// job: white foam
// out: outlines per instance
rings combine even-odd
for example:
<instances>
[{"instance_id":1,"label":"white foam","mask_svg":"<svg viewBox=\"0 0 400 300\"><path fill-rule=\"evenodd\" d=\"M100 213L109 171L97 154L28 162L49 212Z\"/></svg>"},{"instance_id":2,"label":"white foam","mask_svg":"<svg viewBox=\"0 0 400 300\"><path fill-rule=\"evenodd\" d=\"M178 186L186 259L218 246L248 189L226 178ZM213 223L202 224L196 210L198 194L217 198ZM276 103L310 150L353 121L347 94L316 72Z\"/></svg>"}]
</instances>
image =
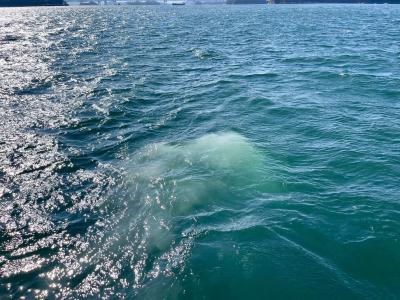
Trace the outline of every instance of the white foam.
<instances>
[{"instance_id":1,"label":"white foam","mask_svg":"<svg viewBox=\"0 0 400 300\"><path fill-rule=\"evenodd\" d=\"M252 144L244 137L237 133L231 132L226 133L208 134L185 144L175 146L162 143L150 145L145 150L140 153L136 163L140 165L136 173L139 177L150 177L163 176L173 173L179 174L182 169L195 167L204 168L209 168L210 172L217 170L223 170L237 172L243 171L247 173L261 166L262 162L261 156Z\"/></svg>"}]
</instances>

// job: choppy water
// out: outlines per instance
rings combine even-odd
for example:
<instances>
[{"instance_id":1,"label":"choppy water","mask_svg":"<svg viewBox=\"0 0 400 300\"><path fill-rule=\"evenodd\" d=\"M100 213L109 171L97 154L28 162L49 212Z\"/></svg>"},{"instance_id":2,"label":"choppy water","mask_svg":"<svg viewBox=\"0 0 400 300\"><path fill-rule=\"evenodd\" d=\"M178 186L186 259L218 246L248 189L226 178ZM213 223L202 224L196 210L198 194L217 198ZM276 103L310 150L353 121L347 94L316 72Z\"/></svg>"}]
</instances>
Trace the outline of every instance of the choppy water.
<instances>
[{"instance_id":1,"label":"choppy water","mask_svg":"<svg viewBox=\"0 0 400 300\"><path fill-rule=\"evenodd\" d=\"M400 299L400 7L387 5L312 6L230 6L55 8L0 9L0 298L56 298L201 299Z\"/></svg>"}]
</instances>

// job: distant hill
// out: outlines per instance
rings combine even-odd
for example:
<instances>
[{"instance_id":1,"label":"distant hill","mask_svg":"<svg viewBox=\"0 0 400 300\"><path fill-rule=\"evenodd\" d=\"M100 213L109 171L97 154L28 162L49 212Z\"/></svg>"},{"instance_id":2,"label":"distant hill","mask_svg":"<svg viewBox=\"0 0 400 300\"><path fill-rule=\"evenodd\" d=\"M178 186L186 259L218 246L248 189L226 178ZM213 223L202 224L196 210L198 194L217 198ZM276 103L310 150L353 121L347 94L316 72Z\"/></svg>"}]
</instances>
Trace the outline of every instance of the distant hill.
<instances>
[{"instance_id":1,"label":"distant hill","mask_svg":"<svg viewBox=\"0 0 400 300\"><path fill-rule=\"evenodd\" d=\"M0 0L0 7L5 7L26 6L62 6L67 5L66 1L64 0Z\"/></svg>"}]
</instances>

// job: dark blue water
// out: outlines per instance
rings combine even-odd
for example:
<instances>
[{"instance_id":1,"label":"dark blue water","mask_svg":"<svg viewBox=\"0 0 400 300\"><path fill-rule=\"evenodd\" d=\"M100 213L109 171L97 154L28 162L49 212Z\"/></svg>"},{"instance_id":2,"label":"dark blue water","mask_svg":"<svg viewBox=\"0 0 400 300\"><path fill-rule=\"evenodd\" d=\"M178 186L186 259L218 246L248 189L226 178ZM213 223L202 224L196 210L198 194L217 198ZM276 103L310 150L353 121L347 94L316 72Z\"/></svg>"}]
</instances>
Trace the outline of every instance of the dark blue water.
<instances>
[{"instance_id":1,"label":"dark blue water","mask_svg":"<svg viewBox=\"0 0 400 300\"><path fill-rule=\"evenodd\" d=\"M189 6L171 7L19 8L0 11L0 298L75 299L79 298L128 299L400 299L400 6L385 5L213 6Z\"/></svg>"}]
</instances>

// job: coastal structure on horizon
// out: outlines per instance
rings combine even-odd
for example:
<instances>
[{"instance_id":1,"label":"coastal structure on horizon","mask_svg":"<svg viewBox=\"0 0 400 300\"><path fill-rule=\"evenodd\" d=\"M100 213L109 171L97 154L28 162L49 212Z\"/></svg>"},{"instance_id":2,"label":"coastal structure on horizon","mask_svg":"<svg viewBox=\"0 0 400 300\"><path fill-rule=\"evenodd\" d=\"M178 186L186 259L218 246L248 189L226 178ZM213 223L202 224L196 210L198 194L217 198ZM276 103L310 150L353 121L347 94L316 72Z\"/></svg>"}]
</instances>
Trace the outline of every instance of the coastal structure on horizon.
<instances>
[{"instance_id":1,"label":"coastal structure on horizon","mask_svg":"<svg viewBox=\"0 0 400 300\"><path fill-rule=\"evenodd\" d=\"M155 0L81 0L79 4L84 6L91 5L160 5L161 3Z\"/></svg>"},{"instance_id":2,"label":"coastal structure on horizon","mask_svg":"<svg viewBox=\"0 0 400 300\"><path fill-rule=\"evenodd\" d=\"M80 3L80 5L116 5L117 3L117 1L115 0L81 0Z\"/></svg>"}]
</instances>

